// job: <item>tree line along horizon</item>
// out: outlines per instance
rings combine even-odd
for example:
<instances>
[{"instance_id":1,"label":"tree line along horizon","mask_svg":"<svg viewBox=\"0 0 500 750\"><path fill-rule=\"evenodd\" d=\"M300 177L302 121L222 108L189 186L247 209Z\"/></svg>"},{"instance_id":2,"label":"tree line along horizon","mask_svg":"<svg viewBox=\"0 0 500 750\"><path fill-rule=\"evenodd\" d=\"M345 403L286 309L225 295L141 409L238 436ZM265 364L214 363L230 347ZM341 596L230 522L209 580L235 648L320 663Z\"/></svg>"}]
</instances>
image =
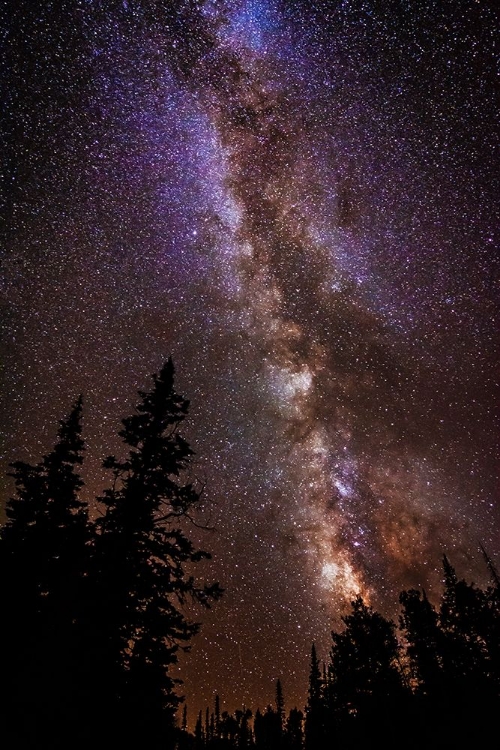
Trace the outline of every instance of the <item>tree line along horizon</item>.
<instances>
[{"instance_id":1,"label":"tree line along horizon","mask_svg":"<svg viewBox=\"0 0 500 750\"><path fill-rule=\"evenodd\" d=\"M192 570L211 555L193 544L187 530L201 509L203 488L190 478L189 469L193 451L179 430L189 411L189 401L176 392L174 363L168 358L153 379L151 391L138 391L140 399L132 415L123 419L119 435L125 447L126 458L107 457L102 464L109 473L109 485L96 500L100 515L92 520L87 503L80 497L84 444L81 432L82 397L77 399L68 417L61 420L54 448L35 465L17 461L10 465L16 491L6 506L6 521L0 530L1 599L0 640L1 729L4 748L86 748L94 744L164 750L197 750L244 747L260 750L347 750L370 746L420 748L469 747L495 730L500 700L500 580L493 561L482 547L491 582L483 589L459 577L449 559L443 554L443 590L438 605L431 604L423 590L411 589L399 593L399 623L382 616L357 595L338 632L333 631L328 660L321 666L312 643L308 694L303 708L293 707L286 716L281 680L276 683L275 707L221 712L218 696L214 706L198 713L194 731L189 730L180 679L171 675L180 650L187 650L201 625L189 615L191 605L208 609L223 593L219 583L199 581Z\"/></svg>"}]
</instances>

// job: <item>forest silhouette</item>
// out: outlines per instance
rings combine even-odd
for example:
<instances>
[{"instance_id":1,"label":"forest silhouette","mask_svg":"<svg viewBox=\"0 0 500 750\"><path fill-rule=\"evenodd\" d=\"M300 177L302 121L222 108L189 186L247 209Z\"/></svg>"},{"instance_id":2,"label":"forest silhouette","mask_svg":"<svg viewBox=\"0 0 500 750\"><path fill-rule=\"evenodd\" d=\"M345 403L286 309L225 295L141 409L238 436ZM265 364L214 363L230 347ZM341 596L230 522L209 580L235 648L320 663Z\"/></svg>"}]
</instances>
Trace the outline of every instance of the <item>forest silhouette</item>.
<instances>
[{"instance_id":1,"label":"forest silhouette","mask_svg":"<svg viewBox=\"0 0 500 750\"><path fill-rule=\"evenodd\" d=\"M171 675L180 649L187 648L201 626L187 615L190 601L207 608L224 593L217 582L200 582L193 573L197 564L211 555L195 546L187 533L201 506L202 488L188 478L192 450L179 431L189 411L189 401L175 391L175 368L170 358L153 378L151 391L139 391L139 401L132 415L124 419L119 434L126 448L127 458L107 457L103 464L110 477L109 486L96 501L96 519L81 496L84 443L81 432L82 398L77 399L68 417L61 421L54 448L35 466L21 461L10 464L16 492L6 505L7 520L0 532L1 598L1 730L3 748L41 748L134 747L169 750L252 748L264 750L353 750L357 748L462 748L486 746L497 733L497 712L500 708L500 580L491 558L482 550L492 583L483 589L459 577L448 557L443 556L443 590L436 606L423 591L411 589L400 592L398 623L386 618L357 596L342 619L342 628L331 633L331 650L324 664L311 644L309 690L302 706L285 710L285 693L280 679L273 687L275 700L263 710L243 706L232 714L221 710L219 698L198 714L193 732L188 728L188 707L183 703L181 682Z\"/></svg>"}]
</instances>

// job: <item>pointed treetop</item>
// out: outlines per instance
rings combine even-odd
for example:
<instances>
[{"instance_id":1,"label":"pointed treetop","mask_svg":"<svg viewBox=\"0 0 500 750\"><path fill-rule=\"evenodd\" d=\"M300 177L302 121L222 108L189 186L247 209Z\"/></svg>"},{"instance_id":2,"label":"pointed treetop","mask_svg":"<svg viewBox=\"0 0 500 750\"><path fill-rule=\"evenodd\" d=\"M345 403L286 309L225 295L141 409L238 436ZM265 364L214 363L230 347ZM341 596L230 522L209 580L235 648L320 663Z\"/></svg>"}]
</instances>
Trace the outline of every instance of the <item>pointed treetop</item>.
<instances>
[{"instance_id":1,"label":"pointed treetop","mask_svg":"<svg viewBox=\"0 0 500 750\"><path fill-rule=\"evenodd\" d=\"M321 674L314 641L311 650L310 673L309 679L308 700L310 706L319 699L321 692Z\"/></svg>"},{"instance_id":2,"label":"pointed treetop","mask_svg":"<svg viewBox=\"0 0 500 750\"><path fill-rule=\"evenodd\" d=\"M445 586L445 591L442 596L446 597L447 592L448 596L452 591L456 589L458 582L458 578L455 569L448 559L445 553L443 557L444 582Z\"/></svg>"},{"instance_id":3,"label":"pointed treetop","mask_svg":"<svg viewBox=\"0 0 500 750\"><path fill-rule=\"evenodd\" d=\"M482 543L480 543L480 548L482 552L484 558L492 579L497 589L500 589L500 578L497 570L492 561L490 557L486 551Z\"/></svg>"}]
</instances>

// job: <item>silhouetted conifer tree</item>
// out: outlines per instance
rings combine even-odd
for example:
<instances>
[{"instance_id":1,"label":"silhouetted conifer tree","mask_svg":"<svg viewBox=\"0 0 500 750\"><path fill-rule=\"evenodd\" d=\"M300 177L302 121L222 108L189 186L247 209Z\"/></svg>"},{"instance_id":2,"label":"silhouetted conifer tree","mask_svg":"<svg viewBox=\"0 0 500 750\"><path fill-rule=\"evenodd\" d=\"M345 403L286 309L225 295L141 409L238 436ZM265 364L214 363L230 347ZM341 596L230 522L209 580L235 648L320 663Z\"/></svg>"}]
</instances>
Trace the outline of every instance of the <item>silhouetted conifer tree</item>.
<instances>
[{"instance_id":1,"label":"silhouetted conifer tree","mask_svg":"<svg viewBox=\"0 0 500 750\"><path fill-rule=\"evenodd\" d=\"M200 626L186 617L183 607L190 600L207 607L222 592L217 584L200 586L186 570L210 555L195 548L182 527L200 505L200 494L192 483L181 481L194 452L178 431L187 414L189 402L174 390L174 366L169 358L155 379L151 392L139 392L141 399L133 415L124 419L120 435L129 451L127 459L120 460L111 455L103 464L113 472L113 484L100 499L105 514L96 523L98 530L92 575L95 588L96 608L94 630L96 647L95 656L101 675L101 697L107 696L107 714L114 727L124 725L127 743L135 740L152 748L165 746L167 734L174 727L174 715L179 699L175 691L176 681L168 671L176 663L178 649L187 645Z\"/></svg>"},{"instance_id":2,"label":"silhouetted conifer tree","mask_svg":"<svg viewBox=\"0 0 500 750\"><path fill-rule=\"evenodd\" d=\"M498 698L494 696L494 680L491 673L491 661L486 641L482 632L482 616L488 609L486 592L458 577L446 554L443 558L444 586L439 613L439 624L443 635L441 652L446 681L447 706L453 731L450 735L450 741L477 742L488 723L488 715L499 708Z\"/></svg>"},{"instance_id":3,"label":"silhouetted conifer tree","mask_svg":"<svg viewBox=\"0 0 500 750\"><path fill-rule=\"evenodd\" d=\"M399 599L404 608L400 619L406 642L414 689L413 715L420 746L435 747L486 744L488 735L492 730L492 718L500 708L498 682L494 676L494 654L497 638L491 637L494 619L490 597L492 589L484 591L458 577L448 558L443 556L444 586L438 611L430 604L425 596L414 590L402 592Z\"/></svg>"},{"instance_id":4,"label":"silhouetted conifer tree","mask_svg":"<svg viewBox=\"0 0 500 750\"><path fill-rule=\"evenodd\" d=\"M209 708L207 705L205 712L205 732L206 744L207 742L207 745L211 738L210 729L210 715Z\"/></svg>"},{"instance_id":5,"label":"silhouetted conifer tree","mask_svg":"<svg viewBox=\"0 0 500 750\"><path fill-rule=\"evenodd\" d=\"M483 591L463 580L459 580L453 567L445 555L443 559L444 579L444 590L442 595L439 615L440 625L447 636L446 641L445 665L456 684L471 677L477 680L488 673L486 644L480 633L480 615L485 603L485 596Z\"/></svg>"},{"instance_id":6,"label":"silhouetted conifer tree","mask_svg":"<svg viewBox=\"0 0 500 750\"><path fill-rule=\"evenodd\" d=\"M202 750L205 746L203 729L202 712L200 709L195 727L195 746L196 750Z\"/></svg>"},{"instance_id":7,"label":"silhouetted conifer tree","mask_svg":"<svg viewBox=\"0 0 500 750\"><path fill-rule=\"evenodd\" d=\"M395 633L395 625L365 604L359 595L352 603L351 613L342 618L345 625L344 631L332 633L333 645L331 656L332 691L341 735L345 742L347 737L361 746L367 742L376 746L380 743L387 747L396 747L400 741L398 724L403 718L403 712L406 708L406 693L399 664L400 649Z\"/></svg>"},{"instance_id":8,"label":"silhouetted conifer tree","mask_svg":"<svg viewBox=\"0 0 500 750\"><path fill-rule=\"evenodd\" d=\"M425 592L421 593L416 589L401 592L399 599L402 609L400 617L400 626L404 633L407 644L406 649L410 670L411 683L416 693L435 698L443 690L443 681L442 660L440 655L442 639L438 623L438 614L427 598Z\"/></svg>"},{"instance_id":9,"label":"silhouetted conifer tree","mask_svg":"<svg viewBox=\"0 0 500 750\"><path fill-rule=\"evenodd\" d=\"M429 601L425 593L414 589L401 592L399 599L402 609L400 616L400 625L406 644L406 660L409 670L409 681L413 694L409 709L409 719L414 727L410 747L431 747L445 745L448 740L444 728L449 724L450 718L449 692L447 688L447 678L443 666L442 652L443 646L443 634L439 626L439 616L434 607Z\"/></svg>"},{"instance_id":10,"label":"silhouetted conifer tree","mask_svg":"<svg viewBox=\"0 0 500 750\"><path fill-rule=\"evenodd\" d=\"M247 748L251 746L252 736L249 723L252 717L252 711L249 709L235 711L235 713L239 728L237 738L237 744L238 748Z\"/></svg>"},{"instance_id":11,"label":"silhouetted conifer tree","mask_svg":"<svg viewBox=\"0 0 500 750\"><path fill-rule=\"evenodd\" d=\"M210 742L211 742L210 746L213 747L216 742L215 720L215 717L213 712L211 712L210 717L209 732Z\"/></svg>"},{"instance_id":12,"label":"silhouetted conifer tree","mask_svg":"<svg viewBox=\"0 0 500 750\"><path fill-rule=\"evenodd\" d=\"M221 719L220 710L220 699L218 694L216 694L215 697L214 713L215 723L215 727L216 737L220 737L220 723Z\"/></svg>"},{"instance_id":13,"label":"silhouetted conifer tree","mask_svg":"<svg viewBox=\"0 0 500 750\"><path fill-rule=\"evenodd\" d=\"M308 696L305 715L305 750L321 750L325 739L325 719L326 717L323 687L319 662L316 652L315 644L313 642L311 650L310 670L309 679Z\"/></svg>"},{"instance_id":14,"label":"silhouetted conifer tree","mask_svg":"<svg viewBox=\"0 0 500 750\"><path fill-rule=\"evenodd\" d=\"M303 737L303 721L304 717L302 712L295 707L290 710L286 723L284 738L284 747L288 750L302 750L304 738Z\"/></svg>"},{"instance_id":15,"label":"silhouetted conifer tree","mask_svg":"<svg viewBox=\"0 0 500 750\"><path fill-rule=\"evenodd\" d=\"M83 635L81 629L81 607L83 580L88 560L88 545L92 532L85 503L79 499L78 493L83 483L78 472L83 459L84 444L81 435L82 398L75 403L68 418L60 422L57 443L36 467L20 461L12 464L17 496L7 504L7 522L1 532L0 542L1 596L4 614L1 619L1 651L0 678L3 689L3 734L16 736L19 727L36 733L36 739L24 739L28 745L49 742L54 747L79 710L79 680L82 674Z\"/></svg>"}]
</instances>

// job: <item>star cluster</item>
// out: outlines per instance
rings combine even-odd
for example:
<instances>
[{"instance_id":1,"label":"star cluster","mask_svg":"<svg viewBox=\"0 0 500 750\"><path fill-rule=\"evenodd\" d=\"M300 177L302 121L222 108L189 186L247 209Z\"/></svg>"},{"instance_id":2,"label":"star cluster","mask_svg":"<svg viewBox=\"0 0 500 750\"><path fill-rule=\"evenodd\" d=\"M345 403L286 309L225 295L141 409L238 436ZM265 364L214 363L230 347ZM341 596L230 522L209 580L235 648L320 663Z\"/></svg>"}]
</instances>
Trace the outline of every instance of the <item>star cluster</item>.
<instances>
[{"instance_id":1,"label":"star cluster","mask_svg":"<svg viewBox=\"0 0 500 750\"><path fill-rule=\"evenodd\" d=\"M280 677L288 705L304 706L311 641L326 656L330 631L356 593L393 617L399 591L412 586L439 593L443 551L476 582L487 581L479 545L499 555L497 380L498 188L494 44L499 25L490 3L466 1L446 10L434 3L322 2L258 0L101 3L67 0L53 4L8 3L5 18L5 176L2 332L2 405L3 461L34 460L51 445L57 423L80 391L84 394L87 449L86 490L91 499L106 480L100 462L116 445L119 422L168 354L175 360L178 389L192 401L186 435L197 453L193 471L206 484L206 517L214 532L192 532L214 554L203 573L217 577L227 594L203 617L203 629L179 666L189 705L198 711L219 695L225 708L266 706Z\"/></svg>"}]
</instances>

